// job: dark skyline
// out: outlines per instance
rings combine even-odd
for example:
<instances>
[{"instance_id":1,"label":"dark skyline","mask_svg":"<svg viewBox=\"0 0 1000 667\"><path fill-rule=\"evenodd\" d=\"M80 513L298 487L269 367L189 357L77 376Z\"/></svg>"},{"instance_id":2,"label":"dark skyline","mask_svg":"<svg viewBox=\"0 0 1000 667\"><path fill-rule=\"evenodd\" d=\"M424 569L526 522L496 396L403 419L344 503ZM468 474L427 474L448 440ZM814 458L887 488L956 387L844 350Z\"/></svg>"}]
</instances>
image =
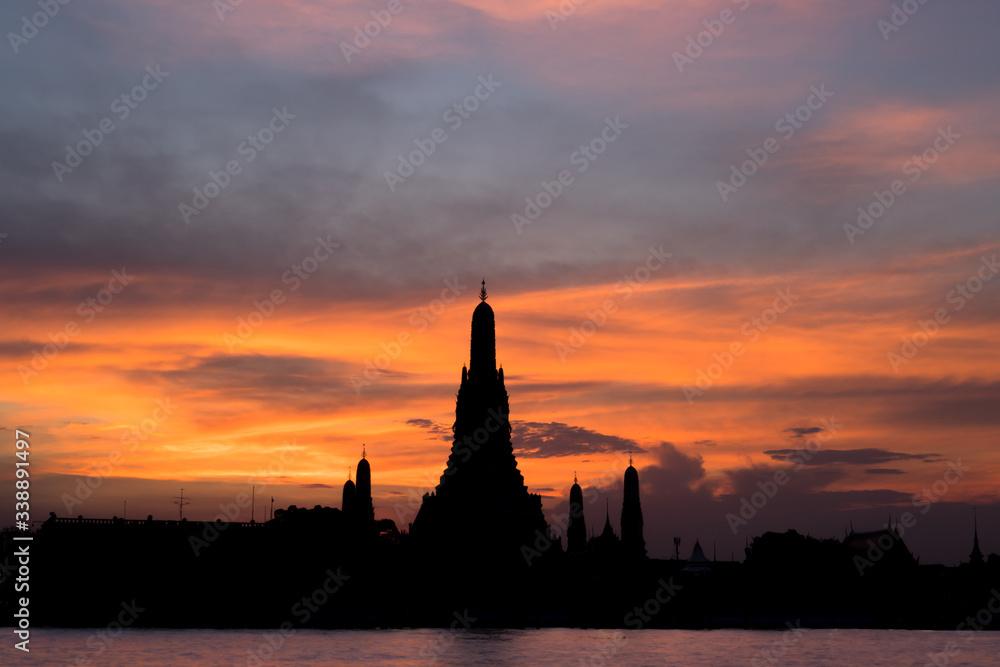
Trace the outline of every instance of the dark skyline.
<instances>
[{"instance_id":1,"label":"dark skyline","mask_svg":"<svg viewBox=\"0 0 1000 667\"><path fill-rule=\"evenodd\" d=\"M481 279L487 279L512 413L512 450L529 491L540 495L545 520L567 514L574 473L579 481L588 531L600 532L610 505L612 526L621 534L622 481L630 451L640 480L646 552L656 559L674 554L673 538L738 558L748 537L788 529L842 540L845 529L874 530L911 512L906 543L922 561L956 565L970 554L974 506L983 553L1000 552L999 355L996 348L1000 149L997 112L1000 8L993 2L923 3L903 17L889 0L854 6L786 0L671 0L610 4L472 0L403 1L368 40L358 36L386 5L320 2L239 3L100 0L62 4L46 19L37 0L16 0L0 7L0 204L0 279L4 288L0 429L28 429L33 440L32 516L109 516L172 518L183 487L191 520L211 520L242 494L276 498L278 506L336 506L363 445L373 468L373 518L412 522L450 449L456 383L469 355L467 329ZM781 488L745 525L727 518L773 483ZM822 446L807 461L793 453L812 440ZM3 505L0 526L13 524L13 505Z\"/></svg>"}]
</instances>

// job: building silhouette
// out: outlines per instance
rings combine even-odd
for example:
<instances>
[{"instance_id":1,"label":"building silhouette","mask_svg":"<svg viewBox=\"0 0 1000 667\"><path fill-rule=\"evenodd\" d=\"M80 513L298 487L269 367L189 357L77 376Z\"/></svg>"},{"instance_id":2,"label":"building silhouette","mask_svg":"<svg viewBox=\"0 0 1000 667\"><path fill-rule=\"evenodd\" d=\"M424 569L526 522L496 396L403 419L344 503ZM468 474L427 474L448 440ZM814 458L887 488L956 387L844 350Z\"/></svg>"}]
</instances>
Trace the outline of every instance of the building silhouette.
<instances>
[{"instance_id":1,"label":"building silhouette","mask_svg":"<svg viewBox=\"0 0 1000 667\"><path fill-rule=\"evenodd\" d=\"M412 535L423 542L445 547L502 552L516 551L523 545L533 543L539 535L547 536L540 495L529 493L514 457L509 416L509 399L504 382L503 369L496 366L495 313L486 300L485 280L472 318L469 366L462 369L453 428L454 439L446 467L434 492L426 494L412 526Z\"/></svg>"},{"instance_id":2,"label":"building silhouette","mask_svg":"<svg viewBox=\"0 0 1000 667\"><path fill-rule=\"evenodd\" d=\"M366 451L363 444L362 459L358 462L357 471L356 496L355 503L357 520L362 527L370 527L374 522L374 511L371 492L371 470L370 465L366 457Z\"/></svg>"},{"instance_id":3,"label":"building silhouette","mask_svg":"<svg viewBox=\"0 0 1000 667\"><path fill-rule=\"evenodd\" d=\"M643 530L643 525L638 474L632 463L630 455L629 465L624 474L623 487L624 491L621 518L621 542L623 553L627 558L646 558L646 551Z\"/></svg>"},{"instance_id":4,"label":"building silhouette","mask_svg":"<svg viewBox=\"0 0 1000 667\"><path fill-rule=\"evenodd\" d=\"M343 489L341 509L345 516L353 516L355 512L356 496L356 487L350 476L350 469L349 471L349 478L345 483Z\"/></svg>"},{"instance_id":5,"label":"building silhouette","mask_svg":"<svg viewBox=\"0 0 1000 667\"><path fill-rule=\"evenodd\" d=\"M973 548L969 558L970 565L974 568L979 568L983 566L984 562L984 557L980 549L978 535L978 523L975 508L973 508L974 518L974 531Z\"/></svg>"},{"instance_id":6,"label":"building silhouette","mask_svg":"<svg viewBox=\"0 0 1000 667\"><path fill-rule=\"evenodd\" d=\"M691 556L682 571L688 573L699 574L707 572L711 570L711 562L707 558L701 545L699 540L696 539Z\"/></svg>"},{"instance_id":7,"label":"building silhouette","mask_svg":"<svg viewBox=\"0 0 1000 667\"><path fill-rule=\"evenodd\" d=\"M631 460L623 475L620 538L611 523L609 500L602 532L587 539L583 491L576 477L570 491L566 554L561 539L549 535L539 495L529 493L515 460L503 370L496 365L495 318L483 287L472 321L469 365L462 369L450 455L435 492L426 494L410 532L399 531L391 518L374 519L370 465L364 445L354 478L344 482L341 508L287 506L263 524L253 521L253 495L243 494L214 520L58 518L53 512L33 537L32 618L44 625L99 628L120 612L123 599L144 610L136 624L151 627L279 627L307 596L316 606L301 622L307 627L448 627L464 609L483 627L633 627L640 611L643 628L745 627L770 628L792 617L811 627L952 629L1000 588L1000 557L983 558L975 513L970 561L956 568L919 563L891 521L879 531L845 531L844 539L820 539L791 530L748 538L743 563L709 560L698 539L688 560L681 560L678 537L674 559L647 558L638 472ZM14 598L15 579L3 572L20 547L11 531L0 531L0 607ZM989 623L978 622L1000 630L999 614ZM321 604L315 591L330 595Z\"/></svg>"},{"instance_id":8,"label":"building silhouette","mask_svg":"<svg viewBox=\"0 0 1000 667\"><path fill-rule=\"evenodd\" d=\"M572 554L581 553L586 550L586 526L584 512L582 490L577 481L576 475L574 473L574 483L571 488L569 499L570 514L567 531L567 551Z\"/></svg>"}]
</instances>

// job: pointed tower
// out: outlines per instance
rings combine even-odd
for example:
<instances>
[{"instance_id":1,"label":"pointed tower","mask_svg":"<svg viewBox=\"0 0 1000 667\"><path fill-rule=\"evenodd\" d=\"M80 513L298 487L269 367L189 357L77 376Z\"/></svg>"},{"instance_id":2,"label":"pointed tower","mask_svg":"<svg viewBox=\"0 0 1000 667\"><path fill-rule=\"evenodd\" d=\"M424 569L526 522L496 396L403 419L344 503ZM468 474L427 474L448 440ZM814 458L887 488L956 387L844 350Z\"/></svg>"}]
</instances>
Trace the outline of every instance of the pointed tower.
<instances>
[{"instance_id":1,"label":"pointed tower","mask_svg":"<svg viewBox=\"0 0 1000 667\"><path fill-rule=\"evenodd\" d=\"M370 465L366 457L366 450L364 444L362 458L359 462L357 468L356 501L356 513L360 526L368 526L374 523L374 515L371 491L371 472Z\"/></svg>"},{"instance_id":2,"label":"pointed tower","mask_svg":"<svg viewBox=\"0 0 1000 667\"><path fill-rule=\"evenodd\" d=\"M537 532L548 536L548 529L543 516L540 496L528 492L514 456L509 418L509 400L502 371L496 367L495 311L486 303L487 294L483 280L480 296L481 301L474 310L472 318L469 367L463 369L457 399L451 452L435 493L425 495L412 529L414 537L453 546L458 542L463 548L515 550L536 540Z\"/></svg>"},{"instance_id":3,"label":"pointed tower","mask_svg":"<svg viewBox=\"0 0 1000 667\"><path fill-rule=\"evenodd\" d=\"M351 479L350 468L349 470L349 478L345 483L343 488L342 503L342 513L347 517L353 517L355 512L356 498L356 488L354 483Z\"/></svg>"},{"instance_id":4,"label":"pointed tower","mask_svg":"<svg viewBox=\"0 0 1000 667\"><path fill-rule=\"evenodd\" d=\"M973 549L970 555L970 565L975 568L981 567L984 563L984 558L979 546L978 533L978 529L976 513L976 509L974 507L974 540Z\"/></svg>"},{"instance_id":5,"label":"pointed tower","mask_svg":"<svg viewBox=\"0 0 1000 667\"><path fill-rule=\"evenodd\" d=\"M574 472L574 483L570 491L569 500L570 514L567 532L568 541L567 545L568 553L580 553L586 550L586 529L583 504L582 490L578 483L576 475Z\"/></svg>"},{"instance_id":6,"label":"pointed tower","mask_svg":"<svg viewBox=\"0 0 1000 667\"><path fill-rule=\"evenodd\" d=\"M610 522L610 505L606 499L606 514L605 523L601 534L591 538L588 543L588 550L601 559L612 560L618 559L620 555L620 542Z\"/></svg>"},{"instance_id":7,"label":"pointed tower","mask_svg":"<svg viewBox=\"0 0 1000 667\"><path fill-rule=\"evenodd\" d=\"M643 534L643 522L640 497L639 481L637 471L632 464L632 459L630 454L629 465L624 474L624 493L621 518L621 542L624 555L631 558L646 558L646 552Z\"/></svg>"},{"instance_id":8,"label":"pointed tower","mask_svg":"<svg viewBox=\"0 0 1000 667\"><path fill-rule=\"evenodd\" d=\"M610 521L609 501L606 500L606 521L601 535L601 539L611 541L617 543L618 541L618 537L615 533Z\"/></svg>"}]
</instances>

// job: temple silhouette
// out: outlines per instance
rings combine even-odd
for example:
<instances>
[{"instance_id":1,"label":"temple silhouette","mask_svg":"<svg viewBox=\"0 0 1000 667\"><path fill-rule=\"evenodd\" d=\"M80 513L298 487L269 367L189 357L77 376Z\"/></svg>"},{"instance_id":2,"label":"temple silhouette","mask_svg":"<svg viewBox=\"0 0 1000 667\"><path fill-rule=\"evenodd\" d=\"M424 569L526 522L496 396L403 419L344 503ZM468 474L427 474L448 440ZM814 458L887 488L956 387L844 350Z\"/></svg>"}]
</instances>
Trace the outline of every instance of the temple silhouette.
<instances>
[{"instance_id":1,"label":"temple silhouette","mask_svg":"<svg viewBox=\"0 0 1000 667\"><path fill-rule=\"evenodd\" d=\"M710 559L698 540L687 558L681 558L678 538L673 559L650 558L646 551L639 474L631 459L623 474L619 537L612 526L609 500L602 529L588 533L582 489L574 473L565 525L547 524L540 495L531 493L517 465L504 372L496 363L496 324L484 282L472 316L469 364L461 369L451 447L436 489L423 495L415 518L403 531L389 518L376 519L372 495L372 469L366 446L343 486L339 507L280 508L265 522L239 521L241 511L213 521L65 518L52 514L34 534L31 592L36 623L58 626L105 626L127 602L140 610L134 625L152 627L450 627L459 612L480 627L568 626L621 628L722 627L782 628L794 618L807 627L955 628L955 623L980 608L1000 583L1000 557L982 555L975 514L969 561L956 569L918 563L891 522L877 531L846 531L843 540L812 538L791 530L748 538L743 562ZM13 531L5 531L0 546L0 608L6 620L15 594Z\"/></svg>"},{"instance_id":2,"label":"temple silhouette","mask_svg":"<svg viewBox=\"0 0 1000 667\"><path fill-rule=\"evenodd\" d=\"M494 312L488 303L484 279L479 302L472 316L469 367L463 367L456 403L452 450L435 492L426 494L410 531L415 539L451 550L468 550L508 555L548 532L539 495L529 493L517 465L512 443L508 393L505 387L503 369L497 368L495 322Z\"/></svg>"}]
</instances>

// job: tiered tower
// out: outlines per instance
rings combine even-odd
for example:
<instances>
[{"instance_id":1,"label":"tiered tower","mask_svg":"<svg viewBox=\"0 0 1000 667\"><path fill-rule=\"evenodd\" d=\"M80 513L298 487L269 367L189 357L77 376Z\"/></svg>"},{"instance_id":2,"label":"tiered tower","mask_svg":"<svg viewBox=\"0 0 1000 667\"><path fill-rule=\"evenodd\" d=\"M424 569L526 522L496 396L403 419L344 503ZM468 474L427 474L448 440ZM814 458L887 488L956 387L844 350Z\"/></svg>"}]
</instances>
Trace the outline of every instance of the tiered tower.
<instances>
[{"instance_id":1,"label":"tiered tower","mask_svg":"<svg viewBox=\"0 0 1000 667\"><path fill-rule=\"evenodd\" d=\"M341 509L345 516L353 517L355 512L356 496L356 487L354 483L351 479L350 468L348 479L345 483L343 489Z\"/></svg>"},{"instance_id":2,"label":"tiered tower","mask_svg":"<svg viewBox=\"0 0 1000 667\"><path fill-rule=\"evenodd\" d=\"M360 525L366 527L374 523L374 513L371 492L371 469L366 457L366 450L363 444L362 459L358 462L357 472L356 495L355 501L357 517Z\"/></svg>"},{"instance_id":3,"label":"tiered tower","mask_svg":"<svg viewBox=\"0 0 1000 667\"><path fill-rule=\"evenodd\" d=\"M631 558L646 558L646 551L643 533L643 522L640 498L639 480L637 471L633 466L630 454L629 465L624 474L624 493L621 517L621 545L624 556Z\"/></svg>"},{"instance_id":4,"label":"tiered tower","mask_svg":"<svg viewBox=\"0 0 1000 667\"><path fill-rule=\"evenodd\" d=\"M577 481L576 475L574 473L574 483L570 491L569 501L570 515L567 532L568 542L568 553L580 553L586 551L586 531L582 490Z\"/></svg>"},{"instance_id":5,"label":"tiered tower","mask_svg":"<svg viewBox=\"0 0 1000 667\"><path fill-rule=\"evenodd\" d=\"M446 468L434 493L426 494L411 529L416 538L445 547L509 552L536 541L538 534L549 535L538 494L529 494L513 453L509 416L509 399L504 382L503 369L496 369L495 312L486 302L485 280L480 295L481 303L473 310L469 367L462 369L461 382L457 397L453 444Z\"/></svg>"}]
</instances>

